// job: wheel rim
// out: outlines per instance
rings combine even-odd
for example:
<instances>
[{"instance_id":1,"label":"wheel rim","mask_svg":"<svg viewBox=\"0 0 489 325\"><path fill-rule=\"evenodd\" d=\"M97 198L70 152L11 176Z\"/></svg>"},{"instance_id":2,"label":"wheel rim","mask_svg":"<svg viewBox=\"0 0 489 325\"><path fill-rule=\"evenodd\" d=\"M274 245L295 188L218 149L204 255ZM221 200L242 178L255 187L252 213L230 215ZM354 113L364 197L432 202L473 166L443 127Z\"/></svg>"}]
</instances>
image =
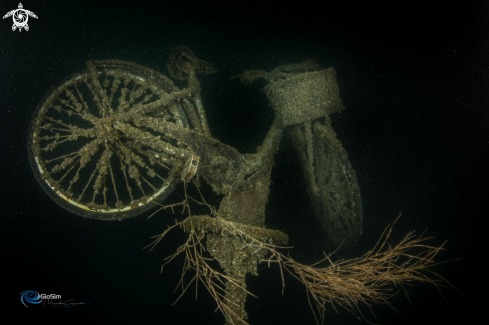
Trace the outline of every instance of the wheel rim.
<instances>
[{"instance_id":1,"label":"wheel rim","mask_svg":"<svg viewBox=\"0 0 489 325\"><path fill-rule=\"evenodd\" d=\"M52 89L39 104L31 120L28 149L31 166L40 184L52 199L68 210L84 217L106 220L122 219L138 215L164 200L173 190L180 178L179 174L186 160L192 155L191 151L169 135L161 131L163 126L171 124L187 128L187 119L178 100L173 100L170 93L179 91L170 80L153 70L124 61L96 61L87 63L88 69L74 74ZM142 126L141 120L150 119L152 125Z\"/></svg>"}]
</instances>

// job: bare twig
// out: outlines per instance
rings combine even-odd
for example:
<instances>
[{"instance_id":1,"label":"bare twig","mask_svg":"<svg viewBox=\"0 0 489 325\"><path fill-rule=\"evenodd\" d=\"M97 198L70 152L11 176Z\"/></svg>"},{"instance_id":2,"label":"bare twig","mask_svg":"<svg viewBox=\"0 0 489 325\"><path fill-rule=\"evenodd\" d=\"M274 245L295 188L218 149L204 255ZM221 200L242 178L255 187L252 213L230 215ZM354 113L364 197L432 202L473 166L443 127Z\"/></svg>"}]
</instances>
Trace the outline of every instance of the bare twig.
<instances>
[{"instance_id":1,"label":"bare twig","mask_svg":"<svg viewBox=\"0 0 489 325\"><path fill-rule=\"evenodd\" d=\"M278 251L285 248L259 239L237 223L228 221L220 216L215 208L207 203L200 193L203 202L191 199L199 204L208 206L218 225L217 229L228 229L229 233L242 239L243 245L242 249L250 252L267 251L270 256L264 260L269 266L273 263L278 264L282 281L282 293L285 287L284 270L304 284L307 290L309 303L317 323L324 321L326 304L331 304L335 310L337 305L365 319L358 307L363 304L373 312L371 308L374 304L386 304L395 310L389 303L389 299L396 295L395 286L401 286L410 282L426 282L433 285L441 292L440 288L453 287L448 281L428 268L441 264L434 261L435 256L442 250L445 243L437 247L425 243L432 237L424 237L424 233L417 237L410 231L398 244L392 247L388 243L393 227L400 215L396 219L392 225L388 226L372 249L359 258L335 261L331 259L332 254L311 265L304 265ZM198 233L192 222L192 217L188 208L189 214L185 220L175 223L158 236L150 246L154 247L170 231L179 225L190 233L185 243L179 247L174 254L166 258L162 267L181 254L185 254L185 260L180 281L177 287L181 287L181 292L175 303L185 293L191 284L201 282L217 303L217 308L232 325L237 321L243 324L248 324L229 307L234 303L225 298L226 282L231 282L249 294L254 295L244 288L245 284L215 270L209 264L214 258L205 257L206 251L202 241L207 233L201 229ZM188 283L184 281L184 277L190 270L195 274ZM185 190L186 199L180 205L188 206L188 198Z\"/></svg>"}]
</instances>

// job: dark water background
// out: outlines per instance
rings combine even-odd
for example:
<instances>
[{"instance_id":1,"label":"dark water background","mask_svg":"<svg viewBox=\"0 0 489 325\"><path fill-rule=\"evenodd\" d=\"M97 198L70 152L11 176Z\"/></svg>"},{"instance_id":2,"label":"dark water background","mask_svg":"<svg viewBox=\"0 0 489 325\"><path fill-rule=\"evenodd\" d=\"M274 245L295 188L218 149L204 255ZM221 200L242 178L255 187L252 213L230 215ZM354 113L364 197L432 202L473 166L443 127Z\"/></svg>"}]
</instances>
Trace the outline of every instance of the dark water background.
<instances>
[{"instance_id":1,"label":"dark water background","mask_svg":"<svg viewBox=\"0 0 489 325\"><path fill-rule=\"evenodd\" d=\"M253 152L262 141L274 117L257 88L228 82L228 78L247 69L271 70L278 66L316 57L323 67L335 67L345 110L333 119L334 127L356 171L363 199L365 225L364 234L357 247L336 254L337 258L353 258L365 253L400 212L404 213L392 237L393 243L413 229L437 237L431 242L435 245L448 241L438 260L462 259L434 269L464 293L465 300L452 290L444 291L447 304L435 288L420 283L408 288L409 301L401 291L392 304L403 316L384 306L373 307L377 319L366 308L362 309L367 320L382 324L472 323L482 312L486 285L484 267L487 245L487 228L489 125L488 7L478 1L439 6L410 2L398 4L328 5L324 9L315 2L297 1L285 4L268 1L227 2L141 1L23 1L24 8L33 11L40 19L29 18L30 31L11 32L12 18L0 21L0 51L1 271L3 283L1 306L4 314L20 320L100 324L223 324L223 319L202 285L197 301L193 288L172 308L173 292L180 276L181 258L159 272L164 257L170 255L185 238L177 231L150 253L142 249L175 218L166 211L148 220L148 214L121 222L102 222L81 218L62 209L44 193L31 172L26 149L28 124L36 106L51 86L72 73L84 69L87 59L118 59L131 61L166 73L166 62L173 47L186 44L197 56L215 64L219 73L201 78L203 100L213 136L243 152ZM290 234L294 257L307 264L320 257L322 251L332 252L309 210L297 159L285 135L272 175L273 181L267 212L267 224ZM282 297L279 270L262 267L258 278L250 278L249 289L260 297L248 299L247 308L251 324L315 324L302 285L287 276L285 293ZM59 309L36 305L25 309L18 296L24 290L59 294L64 298L92 303L72 309ZM365 324L346 311L329 307L324 324ZM17 7L17 1L1 1L1 15ZM181 187L168 199L176 201L183 195Z\"/></svg>"}]
</instances>

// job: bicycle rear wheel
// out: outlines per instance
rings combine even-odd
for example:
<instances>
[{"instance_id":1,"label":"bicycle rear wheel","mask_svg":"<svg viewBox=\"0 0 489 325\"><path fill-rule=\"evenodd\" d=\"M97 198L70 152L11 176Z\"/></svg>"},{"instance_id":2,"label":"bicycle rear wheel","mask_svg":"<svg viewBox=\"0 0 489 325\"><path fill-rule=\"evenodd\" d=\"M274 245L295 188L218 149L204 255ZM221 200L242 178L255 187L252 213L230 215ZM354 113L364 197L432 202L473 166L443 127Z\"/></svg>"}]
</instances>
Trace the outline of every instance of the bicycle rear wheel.
<instances>
[{"instance_id":1,"label":"bicycle rear wheel","mask_svg":"<svg viewBox=\"0 0 489 325\"><path fill-rule=\"evenodd\" d=\"M180 173L185 163L191 156L190 150L162 130L161 126L173 124L188 129L187 119L182 107L184 99L172 95L180 90L167 78L154 70L125 61L108 60L87 62L88 69L74 74L64 80L46 94L39 104L31 120L28 139L28 152L32 169L41 186L52 199L64 208L80 216L102 220L119 220L139 215L166 199L181 178ZM152 120L151 125L142 125L141 120Z\"/></svg>"}]
</instances>

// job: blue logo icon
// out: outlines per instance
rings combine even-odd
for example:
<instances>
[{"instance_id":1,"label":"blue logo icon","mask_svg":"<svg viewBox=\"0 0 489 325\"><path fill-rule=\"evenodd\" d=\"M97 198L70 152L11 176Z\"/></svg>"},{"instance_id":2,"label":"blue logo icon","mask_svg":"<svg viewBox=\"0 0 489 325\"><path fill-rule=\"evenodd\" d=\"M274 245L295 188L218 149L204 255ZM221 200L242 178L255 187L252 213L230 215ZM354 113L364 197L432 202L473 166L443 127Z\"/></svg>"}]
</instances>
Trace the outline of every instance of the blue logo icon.
<instances>
[{"instance_id":1,"label":"blue logo icon","mask_svg":"<svg viewBox=\"0 0 489 325\"><path fill-rule=\"evenodd\" d=\"M24 306L28 307L26 303L31 304L38 304L42 302L43 301L40 296L36 291L28 290L21 293L21 301L24 305Z\"/></svg>"}]
</instances>

